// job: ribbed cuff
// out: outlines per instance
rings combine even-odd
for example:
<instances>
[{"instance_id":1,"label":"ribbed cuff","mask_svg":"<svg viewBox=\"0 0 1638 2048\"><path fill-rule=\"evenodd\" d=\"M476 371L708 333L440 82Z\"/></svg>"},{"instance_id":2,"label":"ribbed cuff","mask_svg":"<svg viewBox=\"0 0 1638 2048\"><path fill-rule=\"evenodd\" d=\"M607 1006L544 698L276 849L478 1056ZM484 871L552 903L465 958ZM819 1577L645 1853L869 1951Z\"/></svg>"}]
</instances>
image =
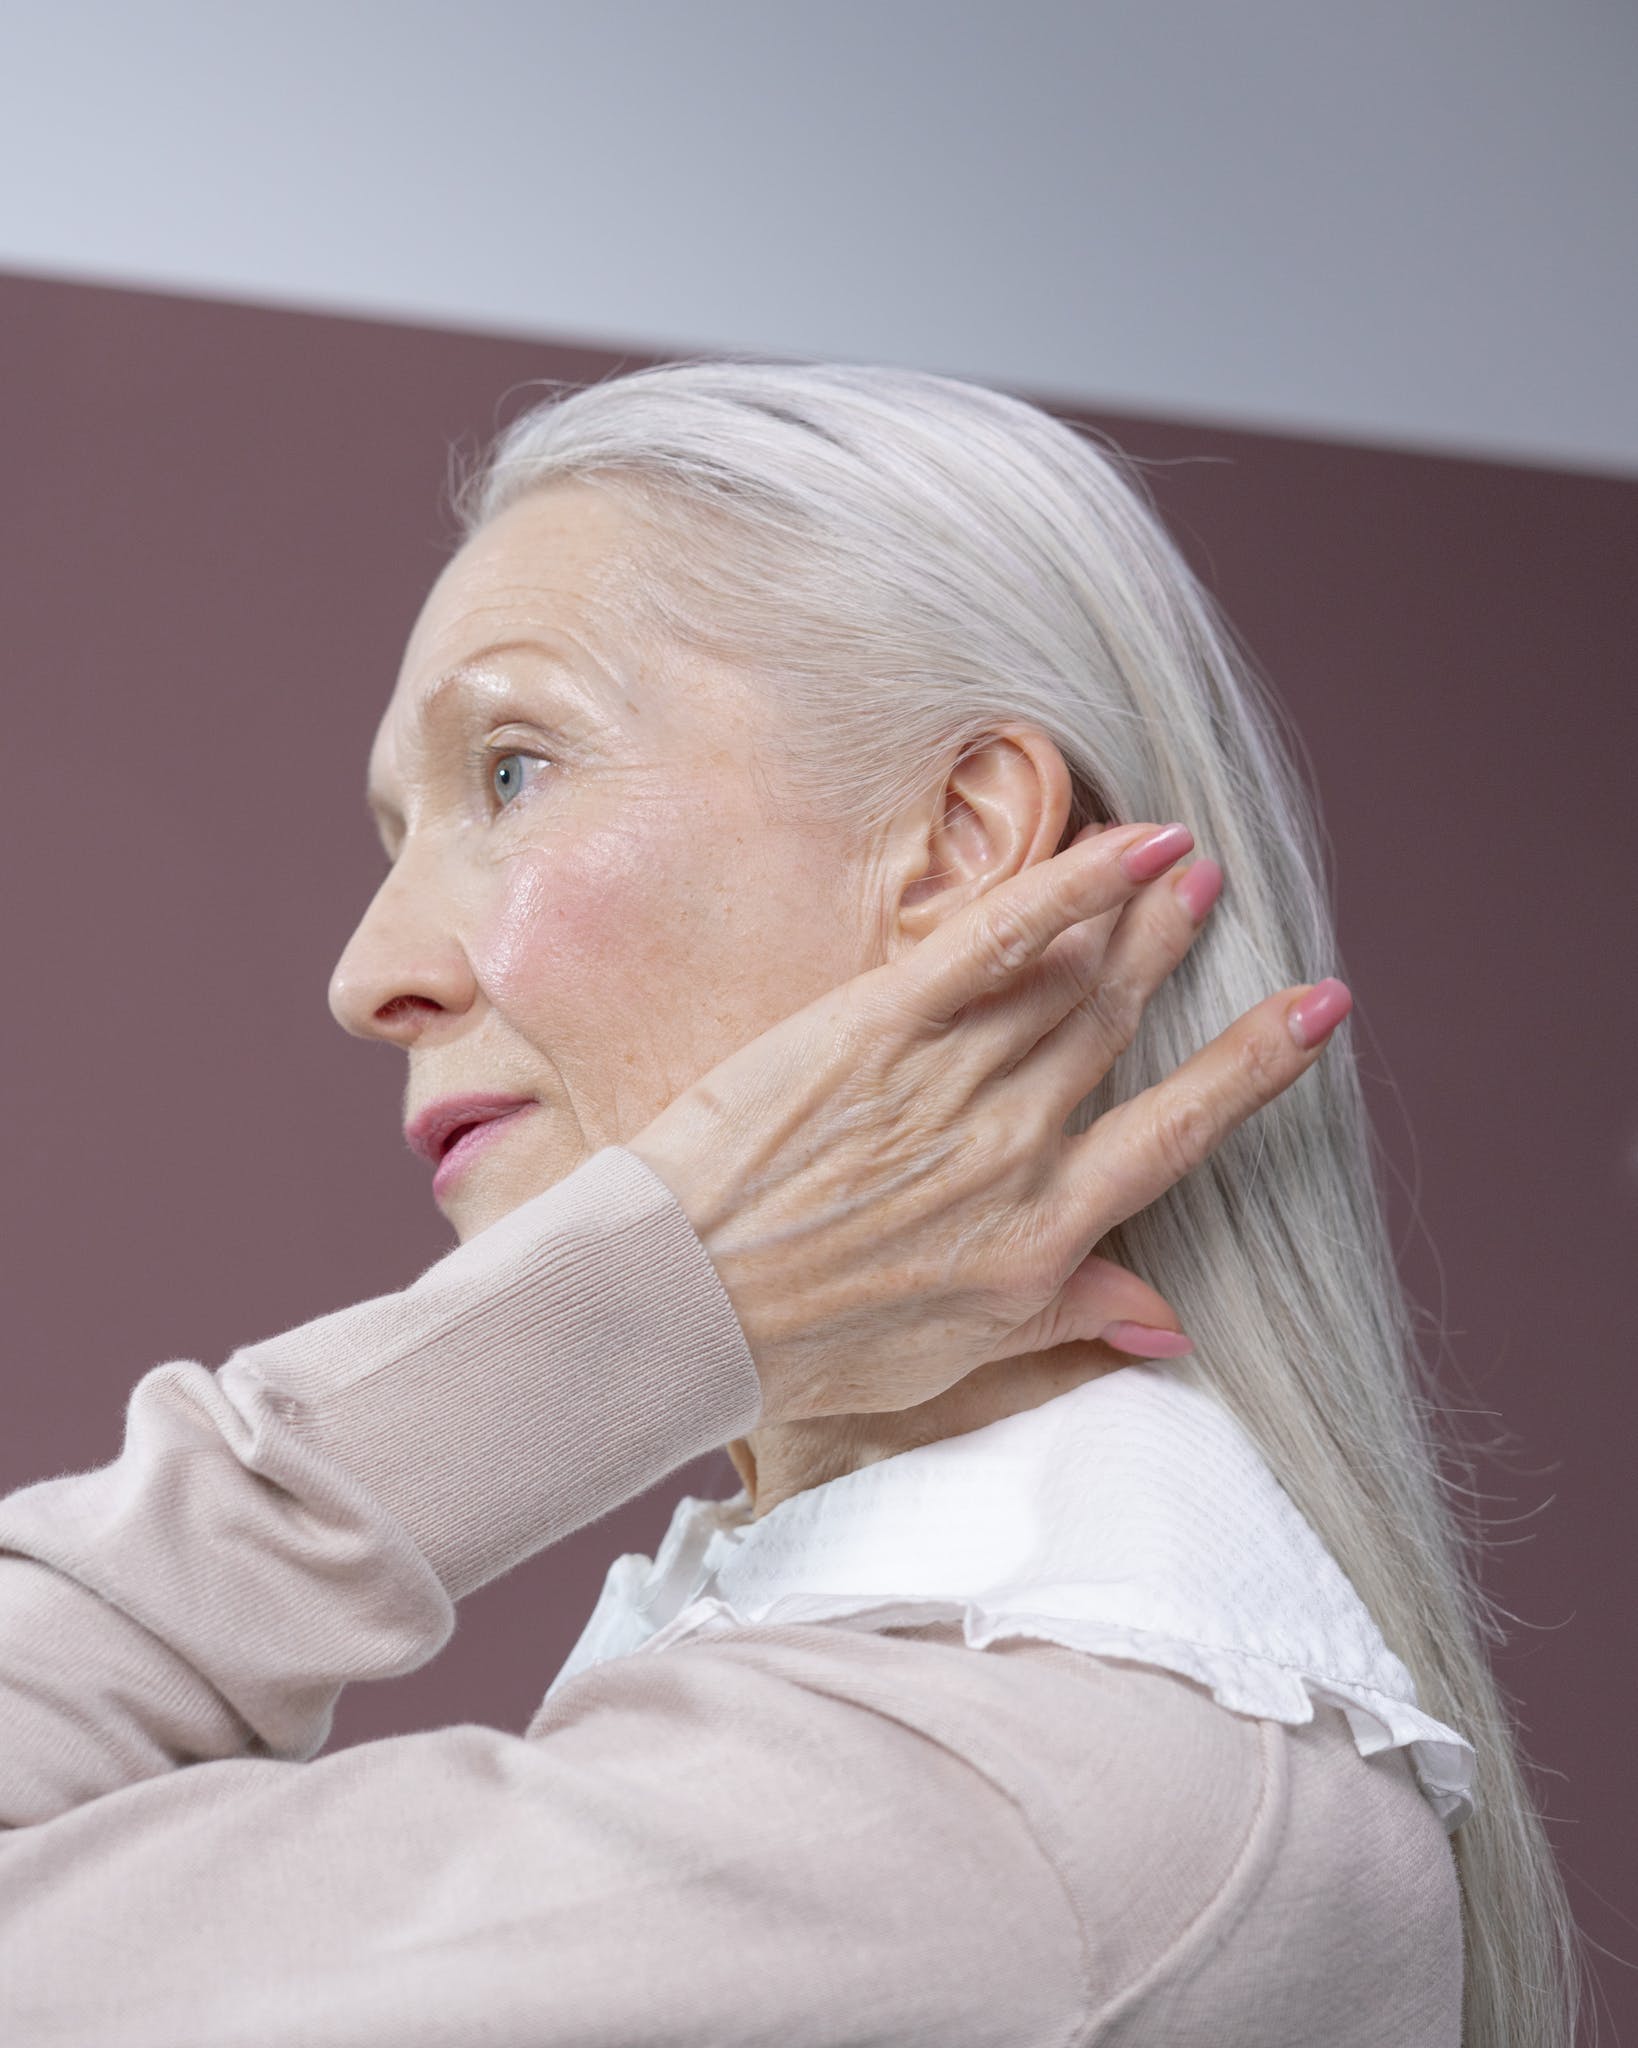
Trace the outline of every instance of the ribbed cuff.
<instances>
[{"instance_id":1,"label":"ribbed cuff","mask_svg":"<svg viewBox=\"0 0 1638 2048\"><path fill-rule=\"evenodd\" d=\"M236 1352L221 1373L254 1375L275 1412L307 1442L346 1466L403 1524L456 1600L659 1481L671 1470L753 1428L762 1410L762 1387L731 1300L686 1214L665 1183L633 1153L612 1145L436 1263L411 1285Z\"/></svg>"}]
</instances>

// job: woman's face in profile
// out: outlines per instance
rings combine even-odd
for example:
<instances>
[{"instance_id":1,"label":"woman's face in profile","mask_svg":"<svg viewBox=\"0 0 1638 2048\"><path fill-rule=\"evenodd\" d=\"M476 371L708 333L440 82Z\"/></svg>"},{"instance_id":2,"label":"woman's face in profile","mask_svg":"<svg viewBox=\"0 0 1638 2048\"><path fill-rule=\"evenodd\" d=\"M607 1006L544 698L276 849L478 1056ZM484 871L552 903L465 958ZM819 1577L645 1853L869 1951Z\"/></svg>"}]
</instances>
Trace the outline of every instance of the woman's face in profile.
<instances>
[{"instance_id":1,"label":"woman's face in profile","mask_svg":"<svg viewBox=\"0 0 1638 2048\"><path fill-rule=\"evenodd\" d=\"M463 1241L566 1175L595 1150L634 1135L689 1084L766 1027L862 969L859 879L833 836L784 808L753 744L761 711L749 683L692 654L670 660L663 675L621 648L617 570L634 533L614 500L583 484L560 483L521 499L469 539L437 579L418 617L370 756L369 790L391 867L339 960L329 989L332 1012L349 1032L390 1042L407 1054L405 1122L456 1096L522 1097L523 1106L453 1148L440 1168L434 1197Z\"/></svg>"}]
</instances>

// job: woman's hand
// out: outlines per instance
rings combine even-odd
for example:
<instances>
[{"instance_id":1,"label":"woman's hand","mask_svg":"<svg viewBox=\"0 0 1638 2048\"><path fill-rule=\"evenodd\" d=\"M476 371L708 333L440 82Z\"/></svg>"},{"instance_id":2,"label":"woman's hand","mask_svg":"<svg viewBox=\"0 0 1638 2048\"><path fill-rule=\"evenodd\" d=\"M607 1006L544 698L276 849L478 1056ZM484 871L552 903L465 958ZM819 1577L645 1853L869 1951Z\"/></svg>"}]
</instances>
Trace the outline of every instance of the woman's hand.
<instances>
[{"instance_id":1,"label":"woman's hand","mask_svg":"<svg viewBox=\"0 0 1638 2048\"><path fill-rule=\"evenodd\" d=\"M1000 883L899 960L865 972L783 1020L700 1078L625 1145L670 1187L711 1257L738 1316L764 1389L762 1421L897 1410L928 1401L988 1361L1111 1335L1112 1317L1178 1327L1170 1307L1132 1273L1091 1253L1095 1243L1198 1166L1238 1125L1305 1073L1324 1048L1300 1044L1286 1021L1303 991L1290 987L1256 1005L1159 1084L1109 1110L1086 1133L1066 1137L1063 1123L1132 1041L1147 999L1183 957L1199 926L1168 871L1194 843L1179 826L1143 860L1160 827L1090 828L1058 855ZM1303 1005L1334 1025L1352 1002L1340 983L1327 979Z\"/></svg>"}]
</instances>

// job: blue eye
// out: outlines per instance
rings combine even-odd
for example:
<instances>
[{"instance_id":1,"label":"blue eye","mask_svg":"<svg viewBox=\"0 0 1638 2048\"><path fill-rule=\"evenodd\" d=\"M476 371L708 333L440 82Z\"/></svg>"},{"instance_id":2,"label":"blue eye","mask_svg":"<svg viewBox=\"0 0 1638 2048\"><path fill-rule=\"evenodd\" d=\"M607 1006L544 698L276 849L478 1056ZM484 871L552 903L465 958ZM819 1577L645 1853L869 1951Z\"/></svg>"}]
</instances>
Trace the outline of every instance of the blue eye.
<instances>
[{"instance_id":1,"label":"blue eye","mask_svg":"<svg viewBox=\"0 0 1638 2048\"><path fill-rule=\"evenodd\" d=\"M504 807L524 788L523 764L532 761L538 762L539 757L519 752L510 752L494 758L490 772L491 789Z\"/></svg>"}]
</instances>

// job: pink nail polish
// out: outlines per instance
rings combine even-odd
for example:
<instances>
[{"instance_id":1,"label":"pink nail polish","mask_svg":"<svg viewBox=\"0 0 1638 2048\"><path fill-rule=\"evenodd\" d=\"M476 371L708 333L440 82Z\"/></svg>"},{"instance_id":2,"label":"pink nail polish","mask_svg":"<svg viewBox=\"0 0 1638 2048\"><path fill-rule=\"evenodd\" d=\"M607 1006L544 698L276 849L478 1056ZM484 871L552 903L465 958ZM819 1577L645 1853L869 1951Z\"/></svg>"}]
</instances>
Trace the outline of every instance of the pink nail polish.
<instances>
[{"instance_id":1,"label":"pink nail polish","mask_svg":"<svg viewBox=\"0 0 1638 2048\"><path fill-rule=\"evenodd\" d=\"M1345 984L1335 977L1326 977L1312 987L1287 1013L1288 1026L1299 1046L1311 1050L1352 1010L1353 998Z\"/></svg>"},{"instance_id":2,"label":"pink nail polish","mask_svg":"<svg viewBox=\"0 0 1638 2048\"><path fill-rule=\"evenodd\" d=\"M1129 848L1120 858L1120 867L1129 879L1147 881L1157 877L1192 848L1195 842L1192 834L1183 824L1171 824Z\"/></svg>"},{"instance_id":3,"label":"pink nail polish","mask_svg":"<svg viewBox=\"0 0 1638 2048\"><path fill-rule=\"evenodd\" d=\"M1165 1357L1186 1355L1194 1350L1193 1341L1180 1333L1134 1321L1117 1321L1107 1326L1100 1334L1099 1340L1116 1348L1146 1356Z\"/></svg>"},{"instance_id":4,"label":"pink nail polish","mask_svg":"<svg viewBox=\"0 0 1638 2048\"><path fill-rule=\"evenodd\" d=\"M1196 924L1200 923L1216 901L1221 890L1223 877L1220 865L1204 857L1192 863L1180 876L1175 885L1178 894Z\"/></svg>"}]
</instances>

